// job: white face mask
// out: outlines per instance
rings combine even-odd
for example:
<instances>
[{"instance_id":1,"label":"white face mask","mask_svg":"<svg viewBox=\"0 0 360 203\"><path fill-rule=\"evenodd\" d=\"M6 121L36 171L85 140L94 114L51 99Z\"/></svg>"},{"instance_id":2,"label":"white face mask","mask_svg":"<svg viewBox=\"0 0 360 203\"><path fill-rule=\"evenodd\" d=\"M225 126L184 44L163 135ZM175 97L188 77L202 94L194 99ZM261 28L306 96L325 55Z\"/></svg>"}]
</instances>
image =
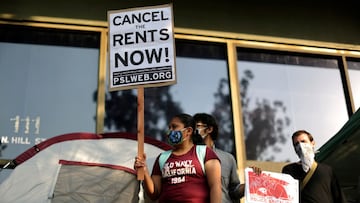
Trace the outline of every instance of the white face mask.
<instances>
[{"instance_id":1,"label":"white face mask","mask_svg":"<svg viewBox=\"0 0 360 203\"><path fill-rule=\"evenodd\" d=\"M311 166L314 161L315 155L313 146L309 143L300 143L295 146L295 150L297 154L301 161L302 167L305 172L308 172Z\"/></svg>"},{"instance_id":2,"label":"white face mask","mask_svg":"<svg viewBox=\"0 0 360 203\"><path fill-rule=\"evenodd\" d=\"M205 139L207 135L205 132L206 127L202 128L197 128L196 130L199 135L200 135L202 139ZM204 131L204 134L202 134L202 131Z\"/></svg>"}]
</instances>

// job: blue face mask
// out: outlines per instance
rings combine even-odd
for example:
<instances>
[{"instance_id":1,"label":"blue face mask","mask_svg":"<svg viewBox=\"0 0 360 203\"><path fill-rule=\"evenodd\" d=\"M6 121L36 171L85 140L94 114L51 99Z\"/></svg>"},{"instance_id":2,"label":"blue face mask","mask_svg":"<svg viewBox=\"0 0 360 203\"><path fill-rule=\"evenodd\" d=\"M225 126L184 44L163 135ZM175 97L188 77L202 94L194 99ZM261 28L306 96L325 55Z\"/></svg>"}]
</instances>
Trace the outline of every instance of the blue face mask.
<instances>
[{"instance_id":1,"label":"blue face mask","mask_svg":"<svg viewBox=\"0 0 360 203\"><path fill-rule=\"evenodd\" d=\"M183 136L182 131L187 128L184 128L184 129L176 131L174 130L170 130L167 135L167 140L170 145L176 145L181 144L184 140L183 141Z\"/></svg>"}]
</instances>

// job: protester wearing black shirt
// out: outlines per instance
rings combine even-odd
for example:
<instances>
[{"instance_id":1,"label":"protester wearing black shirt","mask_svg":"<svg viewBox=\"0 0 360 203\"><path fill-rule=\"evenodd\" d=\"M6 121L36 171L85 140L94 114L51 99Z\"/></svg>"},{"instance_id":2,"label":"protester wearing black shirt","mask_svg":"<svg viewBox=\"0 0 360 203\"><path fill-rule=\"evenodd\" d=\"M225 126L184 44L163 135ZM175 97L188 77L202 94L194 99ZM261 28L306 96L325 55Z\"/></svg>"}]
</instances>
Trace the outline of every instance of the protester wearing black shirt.
<instances>
[{"instance_id":1,"label":"protester wearing black shirt","mask_svg":"<svg viewBox=\"0 0 360 203\"><path fill-rule=\"evenodd\" d=\"M295 132L292 136L293 145L296 152L300 159L300 161L295 163L291 163L283 167L282 172L290 175L294 178L299 180L300 190L300 203L346 203L346 200L340 186L338 180L331 167L327 165L321 163L317 163L314 158L314 150L315 142L311 134L304 130L300 130Z\"/></svg>"}]
</instances>

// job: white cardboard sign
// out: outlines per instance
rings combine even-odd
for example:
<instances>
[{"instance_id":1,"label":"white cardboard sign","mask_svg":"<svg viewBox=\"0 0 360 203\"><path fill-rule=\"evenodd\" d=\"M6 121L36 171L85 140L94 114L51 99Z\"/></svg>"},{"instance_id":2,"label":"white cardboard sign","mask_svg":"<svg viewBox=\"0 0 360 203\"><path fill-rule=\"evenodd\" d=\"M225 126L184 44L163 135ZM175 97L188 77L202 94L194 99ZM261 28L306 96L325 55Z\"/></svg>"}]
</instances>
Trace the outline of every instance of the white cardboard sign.
<instances>
[{"instance_id":1,"label":"white cardboard sign","mask_svg":"<svg viewBox=\"0 0 360 203\"><path fill-rule=\"evenodd\" d=\"M175 58L173 23L172 4L165 5L128 9L113 11L108 11L109 37L109 90L124 89L130 89L139 86L162 86L176 83Z\"/></svg>"},{"instance_id":2,"label":"white cardboard sign","mask_svg":"<svg viewBox=\"0 0 360 203\"><path fill-rule=\"evenodd\" d=\"M298 181L287 174L279 173L264 171L259 175L253 172L253 169L249 168L245 168L245 179L246 183L245 190L245 203L299 203L299 188Z\"/></svg>"}]
</instances>

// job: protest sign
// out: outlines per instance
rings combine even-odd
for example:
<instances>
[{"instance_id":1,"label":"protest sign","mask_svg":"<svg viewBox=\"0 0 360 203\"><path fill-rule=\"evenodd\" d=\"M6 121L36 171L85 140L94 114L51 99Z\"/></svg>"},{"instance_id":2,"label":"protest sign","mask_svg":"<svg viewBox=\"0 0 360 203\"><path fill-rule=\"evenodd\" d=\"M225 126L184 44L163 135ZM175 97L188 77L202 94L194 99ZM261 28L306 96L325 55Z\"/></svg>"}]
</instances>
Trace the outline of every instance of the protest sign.
<instances>
[{"instance_id":1,"label":"protest sign","mask_svg":"<svg viewBox=\"0 0 360 203\"><path fill-rule=\"evenodd\" d=\"M138 90L138 156L144 156L144 87L161 86L176 84L175 57L173 23L172 4L167 4L158 6L144 7L112 11L108 11L109 57L109 91L137 88ZM137 171L138 180L144 180L144 169L142 168Z\"/></svg>"},{"instance_id":2,"label":"protest sign","mask_svg":"<svg viewBox=\"0 0 360 203\"><path fill-rule=\"evenodd\" d=\"M172 8L172 4L137 8L112 11L108 11L109 39L109 91L115 90L135 88L139 86L145 87L170 85L176 83L175 64L175 57Z\"/></svg>"},{"instance_id":3,"label":"protest sign","mask_svg":"<svg viewBox=\"0 0 360 203\"><path fill-rule=\"evenodd\" d=\"M246 183L245 190L245 203L299 203L299 188L298 181L287 174L279 173L264 171L258 176L251 168L245 168L245 179Z\"/></svg>"}]
</instances>

